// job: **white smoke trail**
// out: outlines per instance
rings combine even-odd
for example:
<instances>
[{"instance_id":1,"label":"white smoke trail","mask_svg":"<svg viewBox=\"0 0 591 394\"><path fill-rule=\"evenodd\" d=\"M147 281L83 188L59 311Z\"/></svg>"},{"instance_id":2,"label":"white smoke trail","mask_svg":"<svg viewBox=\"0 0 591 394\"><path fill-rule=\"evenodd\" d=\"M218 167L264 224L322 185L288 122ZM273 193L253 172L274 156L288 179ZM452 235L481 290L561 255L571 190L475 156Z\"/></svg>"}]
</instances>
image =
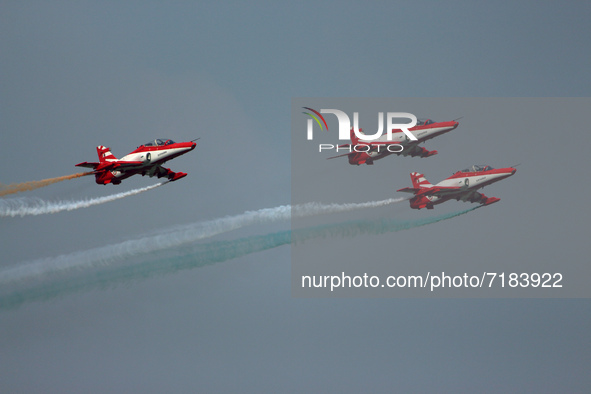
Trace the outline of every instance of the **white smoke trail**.
<instances>
[{"instance_id":1,"label":"white smoke trail","mask_svg":"<svg viewBox=\"0 0 591 394\"><path fill-rule=\"evenodd\" d=\"M292 219L292 206L286 205L280 207L262 209L255 211L248 211L238 215L225 217L203 222L199 222L162 231L158 234L116 244L68 254L52 258L41 259L9 268L0 271L0 283L6 283L69 270L108 265L139 255L176 247L246 226ZM310 203L293 206L293 217L303 217L321 214L335 213L388 205L406 200L408 198L398 198L364 203L330 204Z\"/></svg>"},{"instance_id":2,"label":"white smoke trail","mask_svg":"<svg viewBox=\"0 0 591 394\"><path fill-rule=\"evenodd\" d=\"M327 204L313 203L309 203L294 205L292 212L294 218L312 216L318 214L323 214L336 213L368 208L374 208L388 205L404 201L409 199L409 197L402 197L404 198L389 199L377 201L362 203Z\"/></svg>"},{"instance_id":3,"label":"white smoke trail","mask_svg":"<svg viewBox=\"0 0 591 394\"><path fill-rule=\"evenodd\" d=\"M163 185L168 182L164 182L153 185L107 196L88 199L77 201L47 201L37 198L28 198L0 199L0 217L11 217L33 215L52 214L63 211L70 211L78 209L106 203L148 191L155 188Z\"/></svg>"},{"instance_id":4,"label":"white smoke trail","mask_svg":"<svg viewBox=\"0 0 591 394\"><path fill-rule=\"evenodd\" d=\"M482 206L477 206L461 211L407 221L387 219L351 221L292 230L286 230L268 234L253 236L227 241L212 241L183 246L177 255L172 255L167 251L150 254L122 264L106 266L101 269L76 272L69 271L63 275L45 275L38 277L39 281L26 281L15 286L0 286L0 310L14 308L32 301L48 300L71 293L99 288L109 288L121 283L127 283L148 278L226 261L231 259L284 245L301 243L320 237L355 237L361 235L377 235L406 230L435 223L465 214Z\"/></svg>"}]
</instances>

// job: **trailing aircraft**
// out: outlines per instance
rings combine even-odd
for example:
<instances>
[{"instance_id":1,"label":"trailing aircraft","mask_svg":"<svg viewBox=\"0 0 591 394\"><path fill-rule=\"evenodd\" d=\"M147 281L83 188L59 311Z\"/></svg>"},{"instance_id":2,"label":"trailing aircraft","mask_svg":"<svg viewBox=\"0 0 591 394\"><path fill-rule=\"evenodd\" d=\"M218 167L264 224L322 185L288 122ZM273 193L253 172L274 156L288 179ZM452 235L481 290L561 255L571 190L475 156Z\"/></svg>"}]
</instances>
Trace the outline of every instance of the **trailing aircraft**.
<instances>
[{"instance_id":1,"label":"trailing aircraft","mask_svg":"<svg viewBox=\"0 0 591 394\"><path fill-rule=\"evenodd\" d=\"M399 192L413 193L415 195L410 200L410 207L414 209L423 209L421 208L433 209L433 206L452 199L460 200L466 202L479 203L483 205L489 205L501 200L495 197L488 197L476 191L476 190L516 174L516 169L512 167L496 169L489 166L479 165L473 165L473 166L455 173L451 176L435 185L428 182L425 178L423 174L416 172L410 174L413 186L397 190Z\"/></svg>"},{"instance_id":2,"label":"trailing aircraft","mask_svg":"<svg viewBox=\"0 0 591 394\"><path fill-rule=\"evenodd\" d=\"M342 150L347 150L350 152L328 158L331 159L347 156L351 165L358 165L365 164L372 165L375 161L393 154L413 157L418 156L422 158L432 156L438 153L436 150L430 151L419 145L428 140L441 135L457 128L460 123L456 121L442 122L436 122L430 119L419 119L417 125L407 130L415 136L417 140L412 140L401 130L392 129L392 140L387 140L387 133L374 140L364 140L358 137L352 129L350 130L351 143L338 146L337 151Z\"/></svg>"}]
</instances>

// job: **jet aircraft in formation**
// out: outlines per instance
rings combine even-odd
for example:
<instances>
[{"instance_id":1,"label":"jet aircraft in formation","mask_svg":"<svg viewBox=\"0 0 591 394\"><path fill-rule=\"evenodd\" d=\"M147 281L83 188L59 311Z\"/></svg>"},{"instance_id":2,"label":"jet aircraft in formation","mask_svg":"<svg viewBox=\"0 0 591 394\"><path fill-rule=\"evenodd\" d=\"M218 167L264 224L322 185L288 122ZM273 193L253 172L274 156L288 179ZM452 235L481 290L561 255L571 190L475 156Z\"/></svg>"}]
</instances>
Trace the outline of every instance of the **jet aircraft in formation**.
<instances>
[{"instance_id":1,"label":"jet aircraft in formation","mask_svg":"<svg viewBox=\"0 0 591 394\"><path fill-rule=\"evenodd\" d=\"M475 203L479 203L483 205L489 205L499 201L501 199L494 197L487 197L476 190L514 175L517 170L512 167L497 169L483 165L473 165L473 166L455 173L451 176L435 185L428 182L425 178L423 174L416 172L410 174L413 186L404 188L397 190L399 192L405 192L415 194L410 200L410 207L414 209L423 209L421 208L433 209L434 205L453 199Z\"/></svg>"},{"instance_id":2,"label":"jet aircraft in formation","mask_svg":"<svg viewBox=\"0 0 591 394\"><path fill-rule=\"evenodd\" d=\"M172 182L187 176L182 172L175 172L161 166L167 161L193 150L197 144L193 141L176 143L169 139L156 139L141 146L121 159L117 159L108 148L101 146L96 147L100 162L83 162L75 166L93 168L97 184L120 184L122 180L137 174L160 177L166 177ZM401 192L411 193L415 195L410 199L410 207L414 209L432 209L436 205L452 199L488 205L498 202L499 198L485 196L476 190L516 174L516 169L512 167L497 169L483 165L475 165L457 172L450 177L434 185L428 182L422 173L414 172L410 174L413 187L408 187L397 190ZM408 156L428 157L437 154L437 151L429 151L419 144L457 128L459 124L457 121L437 122L428 119L418 121L416 126L408 130L418 139L415 141L411 140L400 130L393 130L392 140L387 140L385 135L375 140L365 140L358 138L351 128L351 144L340 145L339 148L350 148L352 152L330 158L348 156L350 164L357 165L366 164L371 165L374 161L393 154ZM393 150L388 149L394 145L401 146Z\"/></svg>"},{"instance_id":3,"label":"jet aircraft in formation","mask_svg":"<svg viewBox=\"0 0 591 394\"><path fill-rule=\"evenodd\" d=\"M436 150L430 151L423 147L419 146L423 142L446 133L458 127L458 121L436 122L430 119L420 119L414 127L408 129L418 140L412 140L401 130L392 129L392 139L388 141L386 133L375 140L365 140L358 138L352 128L350 133L351 137L351 144L345 144L338 146L339 150L346 149L350 152L328 158L331 159L347 156L351 165L359 165L363 164L372 165L375 161L393 154L413 157L418 156L423 158L438 154ZM362 133L362 129L358 130Z\"/></svg>"},{"instance_id":4,"label":"jet aircraft in formation","mask_svg":"<svg viewBox=\"0 0 591 394\"><path fill-rule=\"evenodd\" d=\"M102 146L96 147L100 162L84 162L75 165L94 169L96 183L104 185L111 183L117 186L123 180L136 174L147 175L151 177L156 176L159 178L166 177L171 181L175 181L186 176L188 173L178 172L174 172L167 168L161 167L165 162L184 154L194 149L197 144L193 141L176 143L169 139L156 139L138 147L138 148L120 159L118 159L111 153L110 148Z\"/></svg>"}]
</instances>

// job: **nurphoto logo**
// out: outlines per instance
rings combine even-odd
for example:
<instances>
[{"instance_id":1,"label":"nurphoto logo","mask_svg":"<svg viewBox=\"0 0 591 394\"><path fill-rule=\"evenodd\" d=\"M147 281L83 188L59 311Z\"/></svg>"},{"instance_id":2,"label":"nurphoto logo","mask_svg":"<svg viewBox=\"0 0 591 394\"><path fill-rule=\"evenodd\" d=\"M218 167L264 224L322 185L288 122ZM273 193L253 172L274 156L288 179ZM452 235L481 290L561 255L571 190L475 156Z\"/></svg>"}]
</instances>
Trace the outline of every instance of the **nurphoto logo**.
<instances>
[{"instance_id":1,"label":"nurphoto logo","mask_svg":"<svg viewBox=\"0 0 591 394\"><path fill-rule=\"evenodd\" d=\"M321 109L317 111L309 107L302 107L311 112L302 112L312 118L307 120L307 140L313 140L313 136L314 120L318 125L322 131L325 127L328 132L327 122L321 114L332 114L336 116L339 124L339 140L349 140L351 136L351 124L349 116L343 111L336 109ZM410 113L402 112L387 112L386 119L386 141L392 141L392 130L401 130L409 140L417 141L417 138L408 130L416 126L417 120L416 116ZM353 131L356 137L365 141L374 141L381 137L383 133L384 123L384 112L378 112L378 131L373 134L366 134L360 131L359 126L359 112L353 112ZM410 123L394 123L393 119L410 119Z\"/></svg>"}]
</instances>

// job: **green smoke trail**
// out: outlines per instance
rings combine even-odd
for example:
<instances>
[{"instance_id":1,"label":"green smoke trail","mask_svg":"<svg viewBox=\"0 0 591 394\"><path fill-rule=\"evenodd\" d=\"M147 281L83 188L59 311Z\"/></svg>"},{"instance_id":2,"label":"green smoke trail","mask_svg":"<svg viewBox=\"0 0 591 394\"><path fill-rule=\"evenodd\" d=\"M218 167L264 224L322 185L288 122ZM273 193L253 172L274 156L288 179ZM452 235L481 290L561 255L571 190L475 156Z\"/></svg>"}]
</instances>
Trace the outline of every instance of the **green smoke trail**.
<instances>
[{"instance_id":1,"label":"green smoke trail","mask_svg":"<svg viewBox=\"0 0 591 394\"><path fill-rule=\"evenodd\" d=\"M3 289L0 295L0 309L14 308L28 302L48 300L76 292L94 289L104 289L113 288L118 284L141 280L152 277L213 264L284 245L302 243L310 239L332 237L355 237L361 235L376 235L400 231L435 223L465 214L480 207L478 206L463 211L415 220L403 221L389 219L352 221L294 230L289 230L225 241L215 241L198 244L183 248L157 252L135 257L121 265L90 269L82 269L72 273L51 275L41 280L25 281L14 285L9 289Z\"/></svg>"}]
</instances>

